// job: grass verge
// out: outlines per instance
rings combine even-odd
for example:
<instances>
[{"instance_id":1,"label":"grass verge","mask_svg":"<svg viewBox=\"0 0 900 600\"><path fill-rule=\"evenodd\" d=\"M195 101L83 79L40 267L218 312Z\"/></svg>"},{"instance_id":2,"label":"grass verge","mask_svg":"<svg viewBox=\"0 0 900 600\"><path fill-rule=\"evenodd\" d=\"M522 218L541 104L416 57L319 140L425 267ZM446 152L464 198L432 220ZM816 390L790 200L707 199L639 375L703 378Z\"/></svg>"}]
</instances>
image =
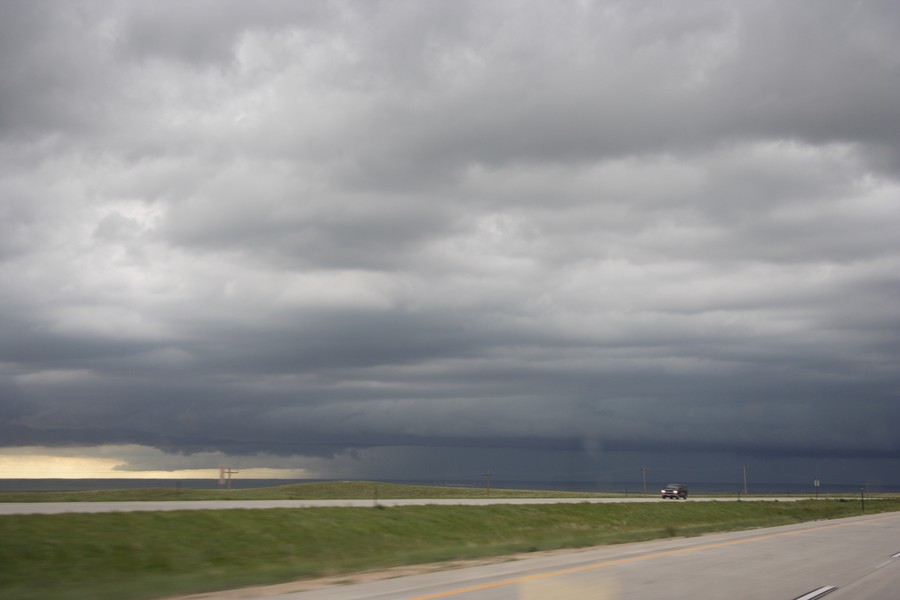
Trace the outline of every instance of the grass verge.
<instances>
[{"instance_id":1,"label":"grass verge","mask_svg":"<svg viewBox=\"0 0 900 600\"><path fill-rule=\"evenodd\" d=\"M482 498L487 497L487 489L480 488L405 485L364 481L345 481L296 484L226 491L213 489L209 490L162 488L148 488L123 490L73 491L47 492L43 491L0 492L0 502L81 502L195 500L269 500L356 499L397 499L416 498L439 499ZM619 496L612 494L576 493L578 492L491 489L490 498L587 497Z\"/></svg>"},{"instance_id":2,"label":"grass verge","mask_svg":"<svg viewBox=\"0 0 900 600\"><path fill-rule=\"evenodd\" d=\"M702 503L501 505L479 507L421 506L383 508L330 508L0 516L0 596L7 600L26 600L51 597L63 600L80 598L138 600L404 565L571 547L581 547L785 524L859 514L859 503L834 500L787 502L706 502ZM900 499L867 501L866 513L900 510Z\"/></svg>"}]
</instances>

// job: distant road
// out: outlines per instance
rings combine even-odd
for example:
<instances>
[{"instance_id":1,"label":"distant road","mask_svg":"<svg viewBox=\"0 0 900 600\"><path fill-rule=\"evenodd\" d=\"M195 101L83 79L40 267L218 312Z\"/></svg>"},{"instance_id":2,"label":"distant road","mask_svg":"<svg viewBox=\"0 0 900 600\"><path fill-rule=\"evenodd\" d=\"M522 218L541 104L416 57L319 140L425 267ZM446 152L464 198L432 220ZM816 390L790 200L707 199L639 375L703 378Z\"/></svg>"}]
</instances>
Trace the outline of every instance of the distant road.
<instances>
[{"instance_id":1,"label":"distant road","mask_svg":"<svg viewBox=\"0 0 900 600\"><path fill-rule=\"evenodd\" d=\"M29 503L0 503L0 515L123 512L150 511L253 509L333 507L371 507L376 503L370 500L254 500L186 501L108 502L51 502ZM709 498L698 497L687 500L662 500L657 497L636 497L632 498L571 498L457 499L392 499L378 500L379 506L461 505L480 506L496 504L520 504L599 503L663 503L721 501L737 501L735 497ZM808 499L795 497L743 497L740 501L794 501Z\"/></svg>"},{"instance_id":2,"label":"distant road","mask_svg":"<svg viewBox=\"0 0 900 600\"><path fill-rule=\"evenodd\" d=\"M262 588L257 595L243 595L238 597L272 600L552 600L566 599L621 600L636 598L643 600L689 599L694 600L813 600L827 595L826 600L888 600L900 598L900 513L881 514L738 532L710 534L692 538L676 538L550 554L531 558L309 591L272 594Z\"/></svg>"}]
</instances>

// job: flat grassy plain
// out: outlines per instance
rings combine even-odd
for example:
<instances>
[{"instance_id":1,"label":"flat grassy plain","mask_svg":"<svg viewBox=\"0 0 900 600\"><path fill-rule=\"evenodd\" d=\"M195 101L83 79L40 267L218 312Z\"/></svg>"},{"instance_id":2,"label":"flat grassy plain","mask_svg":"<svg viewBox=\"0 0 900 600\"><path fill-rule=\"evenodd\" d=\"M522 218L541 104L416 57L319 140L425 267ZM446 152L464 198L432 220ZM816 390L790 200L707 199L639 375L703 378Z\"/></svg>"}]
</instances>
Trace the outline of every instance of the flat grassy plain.
<instances>
[{"instance_id":1,"label":"flat grassy plain","mask_svg":"<svg viewBox=\"0 0 900 600\"><path fill-rule=\"evenodd\" d=\"M79 598L139 600L399 566L563 548L573 548L777 525L858 515L859 502L832 500L792 502L670 502L648 503L463 506L432 506L195 511L0 516L0 597L9 600L46 598L71 599ZM866 513L900 510L900 499L867 500Z\"/></svg>"},{"instance_id":2,"label":"flat grassy plain","mask_svg":"<svg viewBox=\"0 0 900 600\"><path fill-rule=\"evenodd\" d=\"M0 492L0 502L65 502L197 500L276 500L351 499L405 499L418 498L437 499L484 498L489 492L484 488L406 485L364 481L337 481L308 483L235 490L155 488L119 490L36 492L23 491L9 492ZM619 495L569 492L501 489L491 489L490 498L513 498L598 497Z\"/></svg>"}]
</instances>

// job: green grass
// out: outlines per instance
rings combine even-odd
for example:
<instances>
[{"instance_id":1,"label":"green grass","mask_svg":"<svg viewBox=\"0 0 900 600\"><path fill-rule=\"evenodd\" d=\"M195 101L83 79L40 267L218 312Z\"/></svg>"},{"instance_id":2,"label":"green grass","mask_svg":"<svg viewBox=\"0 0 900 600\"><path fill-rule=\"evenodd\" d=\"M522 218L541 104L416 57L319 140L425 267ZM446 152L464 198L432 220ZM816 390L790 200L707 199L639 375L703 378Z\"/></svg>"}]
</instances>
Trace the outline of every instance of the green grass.
<instances>
[{"instance_id":1,"label":"green grass","mask_svg":"<svg viewBox=\"0 0 900 600\"><path fill-rule=\"evenodd\" d=\"M710 502L696 503L508 505L482 506L431 506L155 512L0 516L0 597L9 600L55 598L63 600L80 598L137 600L404 565L571 547L581 547L785 524L855 515L861 510L857 502L833 500L790 502ZM900 510L900 499L867 501L866 513Z\"/></svg>"},{"instance_id":2,"label":"green grass","mask_svg":"<svg viewBox=\"0 0 900 600\"><path fill-rule=\"evenodd\" d=\"M0 502L65 502L195 500L243 500L330 499L374 499L426 498L430 499L483 498L487 496L487 489L478 488L403 485L363 481L308 483L237 490L207 490L164 488L151 488L118 490L47 492L0 492ZM604 495L587 493L521 490L491 489L490 498L555 497L596 497Z\"/></svg>"}]
</instances>

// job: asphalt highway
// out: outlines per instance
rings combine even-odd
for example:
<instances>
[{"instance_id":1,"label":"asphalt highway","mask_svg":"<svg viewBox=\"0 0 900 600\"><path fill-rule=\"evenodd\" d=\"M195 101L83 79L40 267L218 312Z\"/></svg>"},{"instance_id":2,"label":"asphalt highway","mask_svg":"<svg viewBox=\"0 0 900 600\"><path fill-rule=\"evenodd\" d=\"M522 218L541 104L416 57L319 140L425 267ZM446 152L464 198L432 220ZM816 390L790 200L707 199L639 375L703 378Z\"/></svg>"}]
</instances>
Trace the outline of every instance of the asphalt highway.
<instances>
[{"instance_id":1,"label":"asphalt highway","mask_svg":"<svg viewBox=\"0 0 900 600\"><path fill-rule=\"evenodd\" d=\"M149 511L200 510L298 508L329 507L372 507L376 501L369 500L275 500L231 501L227 500L205 501L65 502L15 503L0 503L0 515L119 512ZM386 506L437 505L460 505L481 506L495 504L547 504L570 503L614 503L736 501L735 497L702 498L698 497L685 500L662 500L658 497L634 497L630 498L578 498L458 499L415 499L377 500L378 505ZM791 501L804 500L809 498L791 497L776 498L768 497L743 497L740 501Z\"/></svg>"},{"instance_id":2,"label":"asphalt highway","mask_svg":"<svg viewBox=\"0 0 900 600\"><path fill-rule=\"evenodd\" d=\"M268 600L575 600L673 599L710 600L812 600L825 597L829 600L890 600L900 598L900 513L890 513L756 530L604 547L502 563L304 592L264 596Z\"/></svg>"}]
</instances>

